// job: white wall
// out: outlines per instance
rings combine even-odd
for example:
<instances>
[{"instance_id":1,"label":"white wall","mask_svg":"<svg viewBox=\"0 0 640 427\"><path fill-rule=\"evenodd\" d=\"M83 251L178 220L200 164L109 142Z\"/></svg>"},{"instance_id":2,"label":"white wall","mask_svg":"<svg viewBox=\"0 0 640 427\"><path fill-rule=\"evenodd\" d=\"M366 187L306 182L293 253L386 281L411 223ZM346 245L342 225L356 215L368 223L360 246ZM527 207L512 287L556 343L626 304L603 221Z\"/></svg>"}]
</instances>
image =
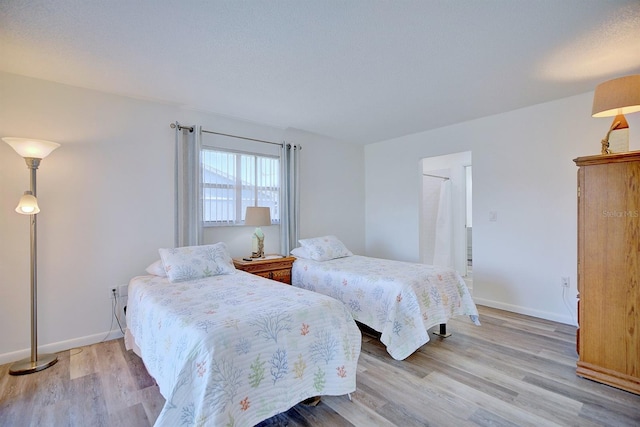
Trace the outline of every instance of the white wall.
<instances>
[{"instance_id":1,"label":"white wall","mask_svg":"<svg viewBox=\"0 0 640 427\"><path fill-rule=\"evenodd\" d=\"M365 200L364 147L357 145L346 145L342 142L314 134L294 129L287 129L285 139L289 141L301 141L303 146L301 155L303 171L300 176L301 190L301 219L300 238L306 238L334 234L355 254L365 254Z\"/></svg>"},{"instance_id":2,"label":"white wall","mask_svg":"<svg viewBox=\"0 0 640 427\"><path fill-rule=\"evenodd\" d=\"M576 166L572 160L579 156L600 154L600 141L607 131L612 119L591 119L592 92L581 95L464 123L365 146L366 192L366 255L419 262L419 241L418 237L420 192L419 159L470 150L473 158L473 249L474 299L478 303L571 324L575 323L576 265ZM630 150L640 150L640 113L627 116L631 131ZM563 300L560 276L570 276L571 288L567 293L568 309ZM489 211L497 211L497 222L489 222Z\"/></svg>"},{"instance_id":3,"label":"white wall","mask_svg":"<svg viewBox=\"0 0 640 427\"><path fill-rule=\"evenodd\" d=\"M144 268L158 257L157 249L174 245L174 132L168 125L175 120L188 124L199 123L206 129L275 141L286 139L303 145L302 198L302 216L301 233L305 236L333 233L339 235L355 252L364 250L364 173L363 148L294 130L286 130L183 109L178 106L106 94L4 73L0 74L0 136L32 137L60 142L62 146L43 161L38 171L38 196L41 212L38 216L38 308L40 352L55 352L117 336L120 331L109 333L112 321L109 288L128 283L132 276L144 274ZM0 332L0 364L29 356L30 337L29 304L29 225L27 217L16 214L14 209L23 191L29 188L29 172L23 160L4 141L0 145L0 324L5 325ZM251 242L247 227L236 227L213 233L229 240L232 257L244 256ZM269 246L279 241L278 237L267 240L267 249L280 250Z\"/></svg>"}]
</instances>

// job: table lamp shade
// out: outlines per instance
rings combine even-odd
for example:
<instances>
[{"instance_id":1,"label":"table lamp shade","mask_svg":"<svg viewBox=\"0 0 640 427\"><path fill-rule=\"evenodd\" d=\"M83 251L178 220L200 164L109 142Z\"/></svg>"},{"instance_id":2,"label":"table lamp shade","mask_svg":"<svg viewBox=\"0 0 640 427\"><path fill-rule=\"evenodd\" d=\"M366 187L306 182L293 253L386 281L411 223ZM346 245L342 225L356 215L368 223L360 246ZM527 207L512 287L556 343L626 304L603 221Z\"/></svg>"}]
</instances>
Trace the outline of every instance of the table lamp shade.
<instances>
[{"instance_id":1,"label":"table lamp shade","mask_svg":"<svg viewBox=\"0 0 640 427\"><path fill-rule=\"evenodd\" d=\"M636 74L618 78L601 83L595 88L592 111L592 117L607 117L636 112L640 111L640 74Z\"/></svg>"},{"instance_id":2,"label":"table lamp shade","mask_svg":"<svg viewBox=\"0 0 640 427\"><path fill-rule=\"evenodd\" d=\"M245 225L250 226L254 226L258 227L262 226L271 225L270 211L270 207L247 207L246 211L245 220Z\"/></svg>"}]
</instances>

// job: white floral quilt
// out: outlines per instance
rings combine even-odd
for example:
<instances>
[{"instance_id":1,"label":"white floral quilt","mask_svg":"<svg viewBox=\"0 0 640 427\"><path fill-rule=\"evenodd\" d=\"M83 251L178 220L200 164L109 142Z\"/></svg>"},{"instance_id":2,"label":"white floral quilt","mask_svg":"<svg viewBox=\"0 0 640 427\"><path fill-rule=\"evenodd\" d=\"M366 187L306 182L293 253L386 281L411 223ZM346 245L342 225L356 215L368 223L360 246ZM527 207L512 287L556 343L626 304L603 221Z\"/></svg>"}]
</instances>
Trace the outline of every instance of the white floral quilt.
<instances>
[{"instance_id":1,"label":"white floral quilt","mask_svg":"<svg viewBox=\"0 0 640 427\"><path fill-rule=\"evenodd\" d=\"M292 282L294 286L325 294L342 301L351 312L354 319L381 333L380 339L393 359L402 360L429 341L428 329L458 315L469 315L472 322L479 325L478 312L464 281L454 269L354 255L322 262L298 258L293 265Z\"/></svg>"},{"instance_id":2,"label":"white floral quilt","mask_svg":"<svg viewBox=\"0 0 640 427\"><path fill-rule=\"evenodd\" d=\"M140 354L150 375L155 379L166 402L156 422L155 426L251 426L288 409L304 399L319 395L342 395L355 391L357 363L361 347L361 334L350 314L341 303L331 298L236 270L233 274L216 276L173 284L165 278L154 276L140 276L131 280L128 288L127 336L135 342L127 344Z\"/></svg>"}]
</instances>

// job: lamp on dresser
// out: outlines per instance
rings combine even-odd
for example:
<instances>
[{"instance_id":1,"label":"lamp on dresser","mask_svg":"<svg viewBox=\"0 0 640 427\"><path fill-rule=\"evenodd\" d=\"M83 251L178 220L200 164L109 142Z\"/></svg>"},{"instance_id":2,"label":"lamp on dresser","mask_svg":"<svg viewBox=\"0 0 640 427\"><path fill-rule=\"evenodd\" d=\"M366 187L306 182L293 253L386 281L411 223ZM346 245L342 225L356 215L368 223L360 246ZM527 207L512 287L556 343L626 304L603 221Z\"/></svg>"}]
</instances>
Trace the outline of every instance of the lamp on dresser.
<instances>
[{"instance_id":1,"label":"lamp on dresser","mask_svg":"<svg viewBox=\"0 0 640 427\"><path fill-rule=\"evenodd\" d=\"M626 152L629 148L629 127L624 115L631 113L640 111L640 74L617 78L601 83L595 88L592 111L592 117L608 117L615 116L609 130L604 138L601 142L601 154L608 154Z\"/></svg>"},{"instance_id":2,"label":"lamp on dresser","mask_svg":"<svg viewBox=\"0 0 640 427\"><path fill-rule=\"evenodd\" d=\"M40 211L37 203L36 192L36 173L41 161L61 145L50 141L24 138L6 137L2 139L14 149L24 159L30 171L30 191L25 191L15 211L21 214L30 216L30 257L31 299L31 357L16 362L10 367L9 374L14 375L28 374L43 370L55 364L58 359L56 354L38 354L37 347L37 237L36 216Z\"/></svg>"},{"instance_id":3,"label":"lamp on dresser","mask_svg":"<svg viewBox=\"0 0 640 427\"><path fill-rule=\"evenodd\" d=\"M256 228L252 237L252 253L251 258L264 258L264 234L260 227L262 226L271 225L270 211L270 207L247 207L245 217L245 225L250 226L255 226Z\"/></svg>"}]
</instances>

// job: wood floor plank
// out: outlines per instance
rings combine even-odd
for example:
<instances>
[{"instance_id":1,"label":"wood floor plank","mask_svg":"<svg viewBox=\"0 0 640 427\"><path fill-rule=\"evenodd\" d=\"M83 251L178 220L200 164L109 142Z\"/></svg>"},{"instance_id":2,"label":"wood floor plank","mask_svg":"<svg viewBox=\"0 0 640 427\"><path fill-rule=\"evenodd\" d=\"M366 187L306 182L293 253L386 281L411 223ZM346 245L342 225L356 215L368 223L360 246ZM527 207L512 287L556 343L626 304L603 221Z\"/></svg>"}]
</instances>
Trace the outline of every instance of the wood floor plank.
<instances>
[{"instance_id":1,"label":"wood floor plank","mask_svg":"<svg viewBox=\"0 0 640 427\"><path fill-rule=\"evenodd\" d=\"M139 392L141 401L145 410L146 416L148 420L150 425L154 424L162 409L165 403L165 400L160 393L157 385L153 385L142 389Z\"/></svg>"},{"instance_id":2,"label":"wood floor plank","mask_svg":"<svg viewBox=\"0 0 640 427\"><path fill-rule=\"evenodd\" d=\"M539 426L543 425L552 426L568 425L564 421L577 418L582 405L578 402L556 395L552 396L545 396L541 393L534 396L528 396L523 392L510 402L506 402L495 396L481 392L475 388L451 379L442 373L434 372L425 379L433 386L442 388L455 395L456 399L469 402L501 418L516 421L519 426ZM555 405L547 405L549 401L553 402L553 397L559 400Z\"/></svg>"},{"instance_id":3,"label":"wood floor plank","mask_svg":"<svg viewBox=\"0 0 640 427\"><path fill-rule=\"evenodd\" d=\"M74 426L68 416L69 413L72 409L70 400L64 400L52 405L46 406L34 411L31 424L41 426ZM67 420L67 423L62 424L59 420Z\"/></svg>"},{"instance_id":4,"label":"wood floor plank","mask_svg":"<svg viewBox=\"0 0 640 427\"><path fill-rule=\"evenodd\" d=\"M470 421L474 423L474 425L486 427L522 427L518 424L510 421L482 408L480 408L471 416Z\"/></svg>"},{"instance_id":5,"label":"wood floor plank","mask_svg":"<svg viewBox=\"0 0 640 427\"><path fill-rule=\"evenodd\" d=\"M156 385L155 381L148 373L142 360L134 352L126 350L124 340L119 340L117 341L120 346L120 352L123 356L130 375L137 389L141 390Z\"/></svg>"},{"instance_id":6,"label":"wood floor plank","mask_svg":"<svg viewBox=\"0 0 640 427\"><path fill-rule=\"evenodd\" d=\"M400 368L388 366L385 361L366 355L358 362L369 364L368 375L360 382L364 385L368 385L372 390L376 390L389 402L378 412L397 425L419 425L423 420L423 414L426 408L439 408L429 415L432 422L441 423L446 419L461 426L467 424L465 421L475 409L472 405L458 405L452 402L453 398L446 390L437 390L432 387L420 377L411 376Z\"/></svg>"},{"instance_id":7,"label":"wood floor plank","mask_svg":"<svg viewBox=\"0 0 640 427\"><path fill-rule=\"evenodd\" d=\"M634 427L640 426L640 419L637 413L640 409L636 408L636 414L630 413L625 410L625 413L616 412L616 410L610 407L600 403L596 404L589 403L584 405L583 410L580 415L581 420L589 420L600 425L621 427L625 426Z\"/></svg>"},{"instance_id":8,"label":"wood floor plank","mask_svg":"<svg viewBox=\"0 0 640 427\"><path fill-rule=\"evenodd\" d=\"M76 426L92 425L93 426L109 426L109 414L107 405L105 401L105 393L99 373L94 373L82 377L71 380L71 394L68 417L67 420L59 420L62 421L68 421L69 425Z\"/></svg>"},{"instance_id":9,"label":"wood floor plank","mask_svg":"<svg viewBox=\"0 0 640 427\"><path fill-rule=\"evenodd\" d=\"M475 326L465 316L452 319L446 326L453 336L444 339L431 334L431 341L402 362L392 359L377 338L364 334L357 373L357 389L350 402L347 396L327 396L315 407L300 404L263 422L260 426L316 427L427 426L443 427L478 426L509 427L529 425L543 426L618 427L638 427L640 423L640 396L576 376L575 327L495 309L479 306L481 326ZM0 426L22 427L49 426L89 427L152 426L166 402L138 356L125 350L122 339L60 352L57 364L43 371L23 376L8 375L10 364L0 366Z\"/></svg>"},{"instance_id":10,"label":"wood floor plank","mask_svg":"<svg viewBox=\"0 0 640 427\"><path fill-rule=\"evenodd\" d=\"M70 371L70 378L73 379L88 375L96 372L97 364L97 359L95 350L97 346L89 346L82 348L74 348L69 351Z\"/></svg>"},{"instance_id":11,"label":"wood floor plank","mask_svg":"<svg viewBox=\"0 0 640 427\"><path fill-rule=\"evenodd\" d=\"M149 421L144 406L140 403L133 405L114 412L110 412L109 421L109 425L117 425L131 427L148 427L152 425Z\"/></svg>"},{"instance_id":12,"label":"wood floor plank","mask_svg":"<svg viewBox=\"0 0 640 427\"><path fill-rule=\"evenodd\" d=\"M382 407L384 404L378 405L372 402L369 394L355 392L352 396L352 401L344 396L327 396L322 398L322 403L332 408L337 413L345 419L355 426L363 426L392 427L396 425L380 415L376 410ZM383 401L376 399L379 403Z\"/></svg>"},{"instance_id":13,"label":"wood floor plank","mask_svg":"<svg viewBox=\"0 0 640 427\"><path fill-rule=\"evenodd\" d=\"M298 414L300 421L304 420L304 422L300 422L301 425L315 426L320 425L329 425L337 427L354 427L353 424L333 410L330 406L326 405L308 406L303 404L299 404L290 409L286 414Z\"/></svg>"},{"instance_id":14,"label":"wood floor plank","mask_svg":"<svg viewBox=\"0 0 640 427\"><path fill-rule=\"evenodd\" d=\"M109 412L119 411L133 404L139 403L136 398L137 384L132 378L120 344L120 340L113 340L103 343L105 351L101 351L101 356L98 360L98 367L104 391L104 396Z\"/></svg>"},{"instance_id":15,"label":"wood floor plank","mask_svg":"<svg viewBox=\"0 0 640 427\"><path fill-rule=\"evenodd\" d=\"M585 379L581 379L586 387L570 387L566 384L546 378L531 375L524 378L522 381L536 386L539 390L546 389L558 395L567 396L575 400L582 402L584 411L581 411L581 416L588 418L585 414L597 412L588 408L600 408L599 413L609 420L613 425L627 426L640 426L640 400L637 396L625 391L609 387L602 389L593 382ZM599 417L591 417L595 419L599 419Z\"/></svg>"}]
</instances>

